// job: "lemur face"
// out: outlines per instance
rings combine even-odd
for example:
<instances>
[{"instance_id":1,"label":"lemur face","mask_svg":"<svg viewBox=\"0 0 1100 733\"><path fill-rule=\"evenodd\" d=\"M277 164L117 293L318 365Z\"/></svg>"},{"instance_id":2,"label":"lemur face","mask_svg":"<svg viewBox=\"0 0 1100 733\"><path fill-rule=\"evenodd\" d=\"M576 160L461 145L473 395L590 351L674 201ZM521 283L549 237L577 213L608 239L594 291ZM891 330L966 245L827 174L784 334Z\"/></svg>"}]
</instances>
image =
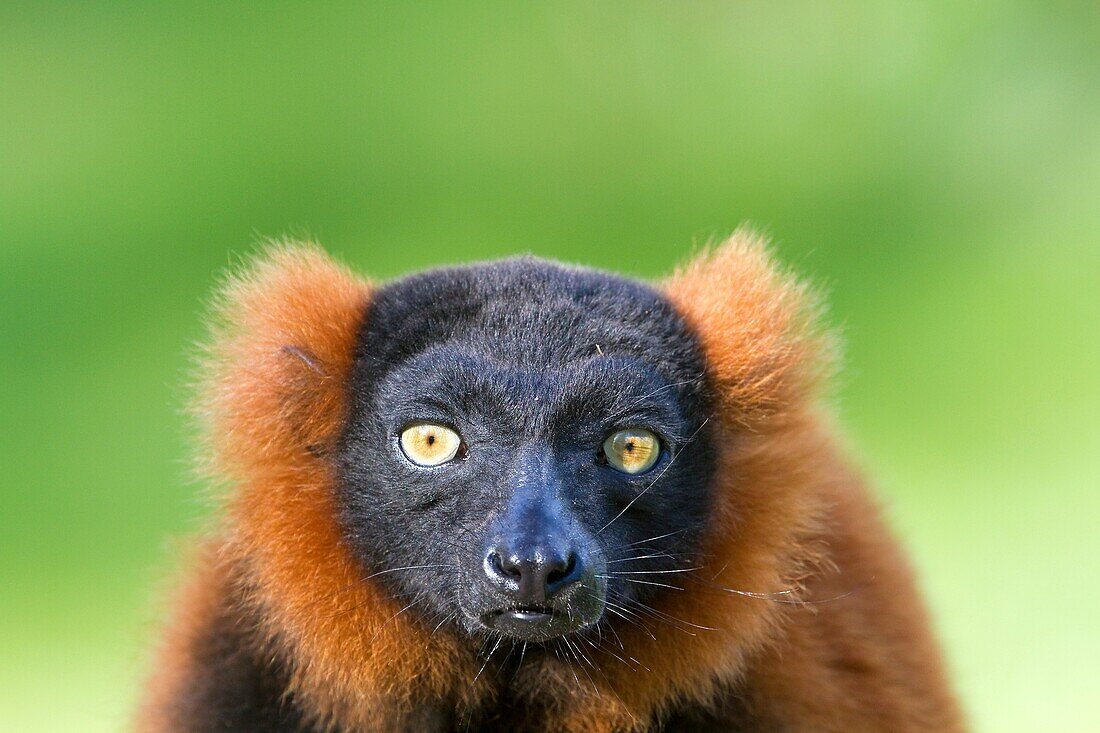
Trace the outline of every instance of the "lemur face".
<instances>
[{"instance_id":1,"label":"lemur face","mask_svg":"<svg viewBox=\"0 0 1100 733\"><path fill-rule=\"evenodd\" d=\"M700 347L669 304L645 286L616 277L525 259L433 272L396 282L377 290L360 336L355 359L350 413L339 449L341 519L347 540L361 561L364 577L372 576L430 627L449 625L479 640L494 633L529 642L545 641L598 624L606 614L639 623L638 603L694 564L708 510L715 454Z\"/></svg>"}]
</instances>

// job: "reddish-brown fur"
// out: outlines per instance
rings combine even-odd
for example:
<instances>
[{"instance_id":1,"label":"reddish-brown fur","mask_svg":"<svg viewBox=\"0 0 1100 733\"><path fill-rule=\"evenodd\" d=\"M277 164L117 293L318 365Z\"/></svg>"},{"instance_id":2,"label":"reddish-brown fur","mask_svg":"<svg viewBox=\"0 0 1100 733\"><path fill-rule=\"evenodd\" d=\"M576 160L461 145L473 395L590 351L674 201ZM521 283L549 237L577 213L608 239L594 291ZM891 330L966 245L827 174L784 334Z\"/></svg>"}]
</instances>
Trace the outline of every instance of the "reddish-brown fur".
<instances>
[{"instance_id":1,"label":"reddish-brown fur","mask_svg":"<svg viewBox=\"0 0 1100 733\"><path fill-rule=\"evenodd\" d=\"M743 232L699 258L661 286L702 342L710 378L719 397L715 422L721 452L717 498L704 553L708 583L665 594L653 602L663 613L702 628L688 634L683 625L649 624L649 633L629 624L618 630L625 648L589 655L602 672L580 680L552 658L516 677L518 693L552 705L546 731L643 731L664 714L685 703L713 706L769 730L943 732L963 730L906 563L884 528L861 482L843 459L816 395L829 366L830 341L815 329L811 296L794 279L777 271L762 242ZM178 606L138 723L141 731L169 733L166 713L190 663L189 643L229 588L263 619L263 636L272 649L294 661L293 689L317 720L352 730L401 730L417 703L434 700L464 711L491 704L495 690L486 677L471 685L480 665L466 646L444 633L431 633L370 582L342 542L334 512L333 481L325 456L345 416L345 387L354 341L370 298L370 287L309 248L282 248L225 288L202 411L208 420L214 473L230 482L223 528L209 544ZM737 706L726 704L735 689Z\"/></svg>"}]
</instances>

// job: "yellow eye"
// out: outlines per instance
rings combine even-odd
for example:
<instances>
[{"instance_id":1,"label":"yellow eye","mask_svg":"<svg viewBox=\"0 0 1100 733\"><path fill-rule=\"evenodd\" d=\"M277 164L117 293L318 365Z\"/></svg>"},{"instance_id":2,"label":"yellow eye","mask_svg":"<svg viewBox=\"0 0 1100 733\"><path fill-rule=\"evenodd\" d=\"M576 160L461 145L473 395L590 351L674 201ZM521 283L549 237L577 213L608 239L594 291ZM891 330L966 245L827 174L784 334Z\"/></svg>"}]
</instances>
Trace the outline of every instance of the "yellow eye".
<instances>
[{"instance_id":1,"label":"yellow eye","mask_svg":"<svg viewBox=\"0 0 1100 733\"><path fill-rule=\"evenodd\" d=\"M415 464L422 466L436 466L447 462L455 458L461 445L461 439L458 433L448 427L428 422L421 422L410 425L403 430L400 437L400 446L406 457Z\"/></svg>"},{"instance_id":2,"label":"yellow eye","mask_svg":"<svg viewBox=\"0 0 1100 733\"><path fill-rule=\"evenodd\" d=\"M642 473L652 468L660 456L661 449L660 442L656 435L645 429L636 428L623 430L610 435L603 443L603 451L608 463L617 470L633 475Z\"/></svg>"}]
</instances>

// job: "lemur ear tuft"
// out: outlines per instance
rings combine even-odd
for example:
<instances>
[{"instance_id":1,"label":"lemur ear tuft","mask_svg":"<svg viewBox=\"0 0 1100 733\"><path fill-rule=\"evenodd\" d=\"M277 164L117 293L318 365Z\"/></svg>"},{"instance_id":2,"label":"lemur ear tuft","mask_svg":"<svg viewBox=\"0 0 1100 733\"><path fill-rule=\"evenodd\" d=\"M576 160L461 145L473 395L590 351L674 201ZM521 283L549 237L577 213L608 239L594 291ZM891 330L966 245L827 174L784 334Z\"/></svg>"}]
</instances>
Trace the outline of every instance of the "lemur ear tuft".
<instances>
[{"instance_id":1,"label":"lemur ear tuft","mask_svg":"<svg viewBox=\"0 0 1100 733\"><path fill-rule=\"evenodd\" d=\"M818 293L776 264L763 237L742 228L716 247L704 251L662 284L664 292L702 341L709 374L715 386L723 417L748 426L805 403L832 369L836 344L831 334L820 327L821 299Z\"/></svg>"},{"instance_id":2,"label":"lemur ear tuft","mask_svg":"<svg viewBox=\"0 0 1100 733\"><path fill-rule=\"evenodd\" d=\"M370 291L368 284L345 269L315 245L292 243L275 244L228 278L215 297L211 339L204 354L199 411L218 471L237 478L252 471L258 462L286 462L289 456L305 461L326 453L336 436L343 417L347 376L353 359L356 337L368 306Z\"/></svg>"}]
</instances>

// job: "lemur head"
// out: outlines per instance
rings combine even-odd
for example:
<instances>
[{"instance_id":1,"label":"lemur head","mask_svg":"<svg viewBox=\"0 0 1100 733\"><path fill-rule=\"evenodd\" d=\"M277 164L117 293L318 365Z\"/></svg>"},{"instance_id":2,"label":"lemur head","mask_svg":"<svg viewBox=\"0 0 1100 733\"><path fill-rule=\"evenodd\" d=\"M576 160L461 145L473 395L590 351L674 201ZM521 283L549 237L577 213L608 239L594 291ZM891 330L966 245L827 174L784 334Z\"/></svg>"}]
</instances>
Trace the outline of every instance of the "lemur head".
<instances>
[{"instance_id":1,"label":"lemur head","mask_svg":"<svg viewBox=\"0 0 1100 733\"><path fill-rule=\"evenodd\" d=\"M630 618L640 602L693 562L710 507L714 454L702 352L694 336L667 300L650 287L614 276L523 258L425 273L377 289L359 334L352 370L347 421L337 448L339 517L348 541L369 575L435 625L452 627L478 638L495 632L518 641L544 641L595 625L607 614Z\"/></svg>"},{"instance_id":2,"label":"lemur head","mask_svg":"<svg viewBox=\"0 0 1100 733\"><path fill-rule=\"evenodd\" d=\"M591 720L614 717L625 730L677 697L705 700L717 679L734 677L748 651L766 644L786 606L759 599L790 600L817 555L823 484L838 472L814 406L827 348L805 287L775 265L761 240L741 232L655 285L528 258L429 272L377 286L342 267L314 246L275 247L223 287L207 358L201 402L212 474L227 486L224 540L216 552L239 600L256 619L264 647L288 665L293 691L324 719L373 730L380 710L412 711L417 700L447 700L472 711L500 692L479 670L494 659L514 663L513 697L571 706L569 730L594 730ZM600 671L588 686L577 684L578 641Z\"/></svg>"}]
</instances>

